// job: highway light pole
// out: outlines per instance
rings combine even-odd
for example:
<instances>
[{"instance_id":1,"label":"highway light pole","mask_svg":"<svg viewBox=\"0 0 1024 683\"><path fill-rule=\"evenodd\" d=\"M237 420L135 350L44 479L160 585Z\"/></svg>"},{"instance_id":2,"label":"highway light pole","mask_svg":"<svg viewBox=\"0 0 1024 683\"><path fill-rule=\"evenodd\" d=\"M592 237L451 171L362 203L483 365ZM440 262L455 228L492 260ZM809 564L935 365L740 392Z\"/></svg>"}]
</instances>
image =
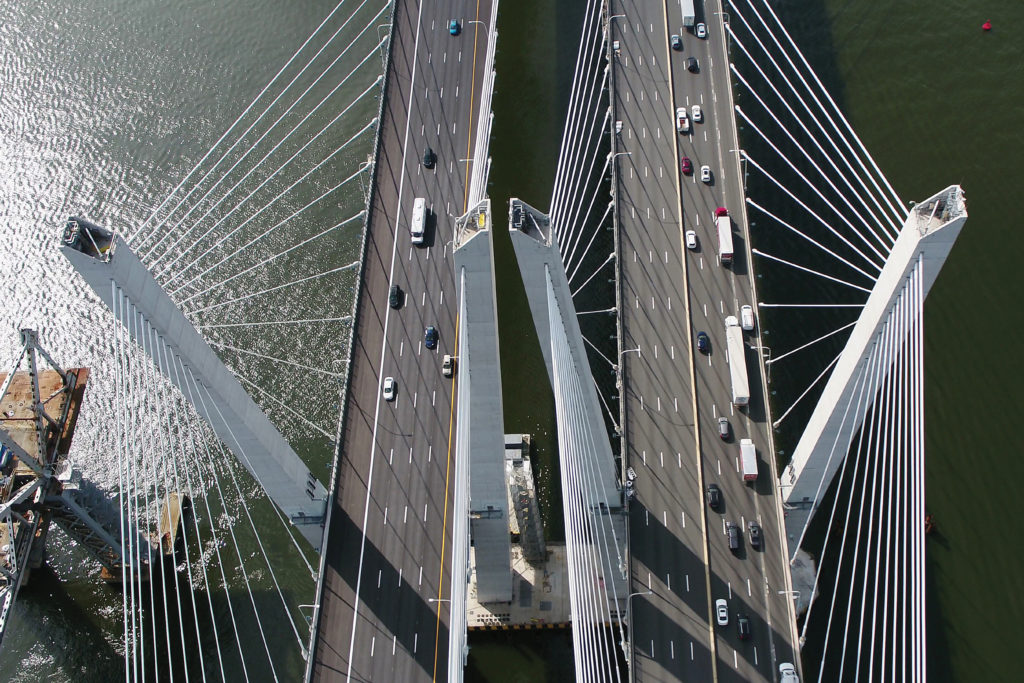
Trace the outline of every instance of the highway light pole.
<instances>
[{"instance_id":1,"label":"highway light pole","mask_svg":"<svg viewBox=\"0 0 1024 683\"><path fill-rule=\"evenodd\" d=\"M622 639L620 643L625 658L630 667L632 667L631 653L632 633L633 626L632 622L631 599L636 596L641 595L653 595L653 590L648 589L647 591L634 592L627 596L627 606L626 604L627 619L626 619L629 631L629 638L627 642L625 631L622 632Z\"/></svg>"}]
</instances>

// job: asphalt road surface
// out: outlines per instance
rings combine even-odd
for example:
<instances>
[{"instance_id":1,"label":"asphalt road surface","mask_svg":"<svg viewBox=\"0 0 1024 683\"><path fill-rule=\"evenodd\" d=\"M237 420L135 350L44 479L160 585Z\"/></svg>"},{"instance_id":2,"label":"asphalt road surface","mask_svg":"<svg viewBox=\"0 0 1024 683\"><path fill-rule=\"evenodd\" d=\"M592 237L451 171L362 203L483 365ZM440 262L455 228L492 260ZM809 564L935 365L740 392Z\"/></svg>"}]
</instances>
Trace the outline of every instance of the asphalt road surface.
<instances>
[{"instance_id":1,"label":"asphalt road surface","mask_svg":"<svg viewBox=\"0 0 1024 683\"><path fill-rule=\"evenodd\" d=\"M454 219L466 209L472 143L475 139L490 19L491 2L465 1L418 2L397 1L391 59L368 235L344 432L327 542L322 598L312 665L313 681L427 681L447 678L448 601L451 528L454 381L441 375L441 356L454 353L457 304L451 243ZM424 197L429 208L425 245L413 246L409 228L414 198ZM396 400L382 400L381 384L388 375L397 379ZM434 351L424 348L424 330L429 324L437 327L440 342ZM397 284L404 294L399 309L388 308L390 285ZM428 144L438 157L433 169L423 167L423 153ZM449 21L456 18L461 30L457 37L449 34Z\"/></svg>"},{"instance_id":2,"label":"asphalt road surface","mask_svg":"<svg viewBox=\"0 0 1024 683\"><path fill-rule=\"evenodd\" d=\"M629 462L638 475L630 510L631 592L643 594L632 597L633 664L636 681L775 681L779 662L793 661L792 611L786 583L782 529L759 364L757 331L746 335L751 404L741 410L731 405L731 381L726 356L724 317L753 302L742 183L730 107L729 77L721 9L717 2L699 3L697 21L707 23L708 38L699 40L691 29L684 29L678 2L613 1L612 38L620 46L614 56L616 117L623 124L617 140L618 196L621 254L624 394ZM733 219L735 260L730 268L719 266L713 212L720 205L728 208ZM738 463L740 438L752 438L758 450L759 478L753 485L743 482ZM704 489L715 482L724 494L724 505L718 513L705 505ZM725 523L740 524L745 536L738 552L729 551ZM761 549L752 549L746 529L751 519L761 524L765 541ZM728 625L717 626L712 610L717 599L728 601ZM676 109L684 106L692 121L688 135L676 131ZM708 333L712 349L706 356L694 350L697 331ZM750 618L751 637L741 642L736 625L740 613ZM724 414L730 422L730 440L719 439L717 419ZM684 231L694 229L699 243L694 251L685 248ZM690 158L694 173L684 176L679 165L682 157ZM670 35L682 36L682 51L670 49ZM710 166L711 183L700 182L700 166ZM692 106L702 109L703 122L693 122ZM697 72L687 71L687 58L697 58Z\"/></svg>"}]
</instances>

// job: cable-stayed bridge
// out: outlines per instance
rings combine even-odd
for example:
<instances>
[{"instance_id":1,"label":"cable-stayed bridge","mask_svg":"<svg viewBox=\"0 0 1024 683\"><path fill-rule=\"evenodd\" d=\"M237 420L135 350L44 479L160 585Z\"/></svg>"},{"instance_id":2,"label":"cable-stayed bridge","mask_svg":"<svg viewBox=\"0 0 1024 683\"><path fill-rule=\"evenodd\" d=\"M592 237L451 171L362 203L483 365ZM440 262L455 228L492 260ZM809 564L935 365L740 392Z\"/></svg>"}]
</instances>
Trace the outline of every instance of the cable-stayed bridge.
<instances>
[{"instance_id":1,"label":"cable-stayed bridge","mask_svg":"<svg viewBox=\"0 0 1024 683\"><path fill-rule=\"evenodd\" d=\"M966 216L963 193L952 187L906 210L766 3L753 0L724 8L707 3L688 16L688 4L589 3L550 213L513 203L509 224L555 395L577 679L777 680L824 609L812 607L798 634L796 608L833 579L863 589L831 590L824 642L842 638L842 657L802 663L807 678L924 677L922 308L925 295ZM68 223L64 250L115 317L121 525L157 526L162 500L189 499L169 560L141 534L121 533L127 678L144 679L161 671L204 678L280 678L300 668L316 680L460 680L466 652L466 601L469 593L498 609L515 595L509 564L493 268L493 214L485 198L496 7L442 16L418 3L342 2L144 225L110 231L81 218ZM769 403L768 368L848 335L844 347L789 404ZM860 316L784 352L764 344L764 331L788 311L820 310ZM814 513L823 502L833 502L824 548L808 579L789 571ZM790 465L777 472L773 429L798 415L821 392ZM807 279L780 303L759 301L753 267L794 270ZM726 353L726 339L745 305L765 313L747 325L738 357ZM280 590L279 571L309 575L309 605ZM752 479L738 456L740 439L749 439L757 452ZM751 382L739 393L731 363L748 369ZM826 550L840 557L832 577L823 574ZM316 187L313 201L296 203L294 189ZM441 372L441 356L456 358L454 378ZM825 496L837 472L841 496ZM712 484L724 501L705 505Z\"/></svg>"}]
</instances>

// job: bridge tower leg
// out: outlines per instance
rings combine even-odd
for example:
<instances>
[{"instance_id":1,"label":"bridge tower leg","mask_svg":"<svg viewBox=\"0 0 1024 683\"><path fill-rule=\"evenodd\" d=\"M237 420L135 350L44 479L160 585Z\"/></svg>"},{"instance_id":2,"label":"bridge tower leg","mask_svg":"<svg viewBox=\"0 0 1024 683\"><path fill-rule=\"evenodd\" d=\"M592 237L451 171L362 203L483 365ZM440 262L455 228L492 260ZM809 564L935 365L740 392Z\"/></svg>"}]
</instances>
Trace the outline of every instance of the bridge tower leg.
<instances>
[{"instance_id":1,"label":"bridge tower leg","mask_svg":"<svg viewBox=\"0 0 1024 683\"><path fill-rule=\"evenodd\" d=\"M167 376L189 398L198 391L206 397L204 401L193 401L193 406L262 486L268 495L319 553L322 544L327 492L233 375L170 298L146 267L121 239L107 230L81 219L72 218L67 222L60 250L112 312L118 310L118 299L123 297L168 348L168 356L178 358L187 370L194 384L172 373ZM135 339L148 352L154 348L152 342ZM130 334L136 335L133 325L126 325Z\"/></svg>"},{"instance_id":2,"label":"bridge tower leg","mask_svg":"<svg viewBox=\"0 0 1024 683\"><path fill-rule=\"evenodd\" d=\"M914 269L920 263L923 274L922 297L927 295L967 218L965 194L960 186L951 186L913 207L898 237L794 452L792 459L780 477L780 485L786 516L786 532L790 558L795 557L804 531L846 455L846 446L859 429L875 398L867 395L865 404L850 417L848 409L859 377Z\"/></svg>"}]
</instances>

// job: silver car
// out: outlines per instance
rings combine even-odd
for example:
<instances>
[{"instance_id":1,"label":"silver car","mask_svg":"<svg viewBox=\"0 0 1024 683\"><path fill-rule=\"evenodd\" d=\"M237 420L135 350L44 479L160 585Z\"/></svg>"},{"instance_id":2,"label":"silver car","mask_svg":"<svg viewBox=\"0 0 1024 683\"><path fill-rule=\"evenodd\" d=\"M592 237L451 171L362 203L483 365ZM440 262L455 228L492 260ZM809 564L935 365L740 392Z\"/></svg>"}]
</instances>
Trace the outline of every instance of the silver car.
<instances>
[{"instance_id":1,"label":"silver car","mask_svg":"<svg viewBox=\"0 0 1024 683\"><path fill-rule=\"evenodd\" d=\"M725 599L718 599L715 604L716 606L716 621L719 626L727 626L729 621L727 602Z\"/></svg>"},{"instance_id":2,"label":"silver car","mask_svg":"<svg viewBox=\"0 0 1024 683\"><path fill-rule=\"evenodd\" d=\"M697 37L701 39L705 39L707 35L706 23L701 22L696 25L696 30L695 32Z\"/></svg>"},{"instance_id":3,"label":"silver car","mask_svg":"<svg viewBox=\"0 0 1024 683\"><path fill-rule=\"evenodd\" d=\"M711 168L707 165L702 165L700 171L700 175L701 181L707 184L711 184Z\"/></svg>"}]
</instances>

